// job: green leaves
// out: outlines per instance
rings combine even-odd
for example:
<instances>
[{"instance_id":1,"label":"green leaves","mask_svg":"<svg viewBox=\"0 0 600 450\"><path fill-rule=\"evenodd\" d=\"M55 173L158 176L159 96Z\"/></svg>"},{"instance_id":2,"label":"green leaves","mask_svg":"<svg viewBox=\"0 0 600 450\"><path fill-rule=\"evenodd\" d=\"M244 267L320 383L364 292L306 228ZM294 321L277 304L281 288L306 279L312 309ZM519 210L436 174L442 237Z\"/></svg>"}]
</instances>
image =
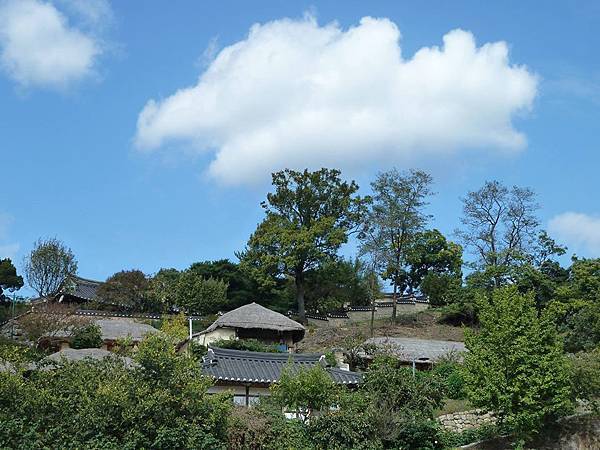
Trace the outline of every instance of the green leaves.
<instances>
[{"instance_id":1,"label":"green leaves","mask_svg":"<svg viewBox=\"0 0 600 450\"><path fill-rule=\"evenodd\" d=\"M152 449L175 448L216 449L225 448L227 419L231 409L231 399L225 395L207 395L211 381L201 375L197 362L185 356L176 355L170 342L156 335L140 345L137 359L141 367L133 369L125 367L117 358L64 364L53 370L37 371L26 377L0 373L0 448L47 448Z\"/></svg>"},{"instance_id":2,"label":"green leaves","mask_svg":"<svg viewBox=\"0 0 600 450\"><path fill-rule=\"evenodd\" d=\"M358 188L355 182L346 182L341 180L339 170L323 169L314 172L286 170L272 174L275 191L267 195L267 201L262 203L267 216L251 236L244 252L239 254L242 266L265 287L273 287L277 284L274 278L284 276L294 277L297 289L297 299L300 316L304 319L304 275L307 271L318 268L325 262L337 258L337 252L341 245L347 242L348 235L358 224L364 209L364 200L355 195Z\"/></svg>"},{"instance_id":3,"label":"green leaves","mask_svg":"<svg viewBox=\"0 0 600 450\"><path fill-rule=\"evenodd\" d=\"M519 294L515 286L496 290L489 301L481 296L479 301L481 329L478 333L467 330L466 345L469 351L465 357L465 377L469 400L475 405L493 412L520 436L527 436L537 431L546 422L569 412L573 407L569 382L568 365L562 351L562 344L551 321L544 317L538 317L533 296Z\"/></svg>"}]
</instances>

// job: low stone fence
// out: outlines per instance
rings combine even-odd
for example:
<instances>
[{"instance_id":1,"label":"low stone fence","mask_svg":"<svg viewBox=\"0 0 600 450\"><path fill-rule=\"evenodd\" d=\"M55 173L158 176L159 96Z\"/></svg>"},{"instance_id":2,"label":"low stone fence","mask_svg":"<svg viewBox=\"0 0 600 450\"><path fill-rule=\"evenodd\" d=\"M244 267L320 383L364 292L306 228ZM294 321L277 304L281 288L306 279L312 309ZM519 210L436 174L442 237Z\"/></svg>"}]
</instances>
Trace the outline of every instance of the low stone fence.
<instances>
[{"instance_id":1,"label":"low stone fence","mask_svg":"<svg viewBox=\"0 0 600 450\"><path fill-rule=\"evenodd\" d=\"M496 418L490 413L484 413L482 410L477 409L473 410L446 414L438 417L437 419L445 429L455 432L461 432L470 429L477 428L483 425L488 425L496 423Z\"/></svg>"}]
</instances>

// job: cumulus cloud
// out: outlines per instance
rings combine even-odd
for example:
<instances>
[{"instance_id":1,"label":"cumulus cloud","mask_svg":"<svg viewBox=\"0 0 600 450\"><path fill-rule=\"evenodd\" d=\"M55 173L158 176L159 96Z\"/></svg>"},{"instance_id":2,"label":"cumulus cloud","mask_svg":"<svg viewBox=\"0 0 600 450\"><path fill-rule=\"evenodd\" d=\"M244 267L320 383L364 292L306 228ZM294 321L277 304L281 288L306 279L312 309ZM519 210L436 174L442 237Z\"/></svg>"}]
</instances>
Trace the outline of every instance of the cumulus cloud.
<instances>
[{"instance_id":1,"label":"cumulus cloud","mask_svg":"<svg viewBox=\"0 0 600 450\"><path fill-rule=\"evenodd\" d=\"M0 65L4 72L23 87L37 86L62 89L74 82L93 74L97 58L102 52L101 43L92 32L85 32L71 24L67 16L50 3L38 0L0 0ZM93 1L87 6L79 2L71 1L72 10L77 11L84 21L93 21L106 14L102 8L108 6L107 2Z\"/></svg>"},{"instance_id":2,"label":"cumulus cloud","mask_svg":"<svg viewBox=\"0 0 600 450\"><path fill-rule=\"evenodd\" d=\"M600 257L600 216L591 216L583 213L571 212L566 212L556 216L549 221L548 228L551 233L557 237L560 241L564 241L570 248L575 249L593 257Z\"/></svg>"},{"instance_id":3,"label":"cumulus cloud","mask_svg":"<svg viewBox=\"0 0 600 450\"><path fill-rule=\"evenodd\" d=\"M357 26L345 30L335 23L319 26L313 17L300 20L285 19L252 26L246 39L221 49L194 86L184 88L164 99L148 101L139 115L135 143L140 150L174 147L216 152L208 170L210 175L225 183L233 184L257 181L276 169L330 166L359 169L367 164L391 164L415 157L433 157L466 149L512 152L525 148L527 138L513 127L512 121L516 114L531 107L537 91L537 77L524 67L510 64L507 43L497 42L477 46L473 34L455 29L443 37L443 46L423 47L408 59L401 54L399 29L389 20L364 17Z\"/></svg>"}]
</instances>

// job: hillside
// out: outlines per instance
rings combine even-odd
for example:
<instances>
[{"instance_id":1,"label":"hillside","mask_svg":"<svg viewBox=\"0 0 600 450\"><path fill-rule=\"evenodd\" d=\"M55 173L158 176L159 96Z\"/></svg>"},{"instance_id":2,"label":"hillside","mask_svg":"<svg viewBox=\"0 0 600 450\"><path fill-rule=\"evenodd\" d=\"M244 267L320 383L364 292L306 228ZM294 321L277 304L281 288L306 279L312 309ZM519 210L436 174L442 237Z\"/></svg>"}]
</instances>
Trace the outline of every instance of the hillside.
<instances>
[{"instance_id":1,"label":"hillside","mask_svg":"<svg viewBox=\"0 0 600 450\"><path fill-rule=\"evenodd\" d=\"M441 324L437 322L440 316L439 312L435 310L430 310L411 315L398 317L396 324L392 326L389 319L375 320L373 337L385 336L404 337L411 337L425 339L464 341L464 328ZM345 342L356 339L367 339L370 335L370 322L355 323L345 327L335 328L318 328L310 326L305 337L299 344L298 349L302 352L319 352L338 347L343 347Z\"/></svg>"}]
</instances>

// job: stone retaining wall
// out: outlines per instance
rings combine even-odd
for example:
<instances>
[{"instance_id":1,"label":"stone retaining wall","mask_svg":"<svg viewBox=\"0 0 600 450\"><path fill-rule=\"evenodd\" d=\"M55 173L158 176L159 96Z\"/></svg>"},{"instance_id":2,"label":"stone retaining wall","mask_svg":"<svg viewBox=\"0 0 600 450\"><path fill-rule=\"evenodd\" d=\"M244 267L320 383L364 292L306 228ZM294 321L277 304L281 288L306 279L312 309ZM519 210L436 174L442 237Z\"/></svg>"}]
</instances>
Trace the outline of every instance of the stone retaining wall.
<instances>
[{"instance_id":1,"label":"stone retaining wall","mask_svg":"<svg viewBox=\"0 0 600 450\"><path fill-rule=\"evenodd\" d=\"M459 432L469 429L477 428L483 425L492 424L497 421L491 413L485 413L481 410L477 409L474 410L452 413L439 416L437 420L441 423L444 428L450 431Z\"/></svg>"}]
</instances>

